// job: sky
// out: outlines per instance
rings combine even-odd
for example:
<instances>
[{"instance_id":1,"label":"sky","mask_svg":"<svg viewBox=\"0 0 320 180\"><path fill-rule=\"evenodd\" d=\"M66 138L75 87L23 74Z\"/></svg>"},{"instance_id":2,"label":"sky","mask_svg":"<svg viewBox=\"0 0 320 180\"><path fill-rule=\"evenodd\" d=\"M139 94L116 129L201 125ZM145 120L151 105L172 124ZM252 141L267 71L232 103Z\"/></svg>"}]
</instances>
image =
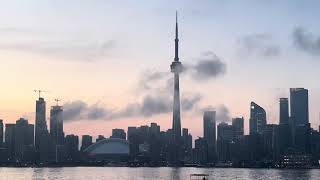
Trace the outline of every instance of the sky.
<instances>
[{"instance_id":1,"label":"sky","mask_svg":"<svg viewBox=\"0 0 320 180\"><path fill-rule=\"evenodd\" d=\"M289 97L289 88L302 87L309 89L309 108L312 127L317 129L319 125L320 87L319 81L320 73L320 30L318 25L320 2L315 0L306 1L292 0L239 1L233 0L204 0L200 1L180 0L131 1L75 0L13 0L7 1L1 0L0 15L0 117L6 123L13 123L22 116L34 124L35 101L38 97L34 89L46 90L42 95L47 103L47 124L49 125L49 108L57 103L53 99L60 98L59 104L64 106L65 134L85 134L110 136L112 129L144 125L156 121L164 131L172 126L172 76L169 67L174 57L174 43L175 11L178 10L179 24L179 56L185 70L180 77L182 113L182 127L187 127L194 136L202 136L202 114L204 109L211 108L217 110L217 121L230 122L231 118L244 116L245 120L245 130L248 134L250 102L254 101L267 110L267 123L279 123L279 97Z\"/></svg>"}]
</instances>

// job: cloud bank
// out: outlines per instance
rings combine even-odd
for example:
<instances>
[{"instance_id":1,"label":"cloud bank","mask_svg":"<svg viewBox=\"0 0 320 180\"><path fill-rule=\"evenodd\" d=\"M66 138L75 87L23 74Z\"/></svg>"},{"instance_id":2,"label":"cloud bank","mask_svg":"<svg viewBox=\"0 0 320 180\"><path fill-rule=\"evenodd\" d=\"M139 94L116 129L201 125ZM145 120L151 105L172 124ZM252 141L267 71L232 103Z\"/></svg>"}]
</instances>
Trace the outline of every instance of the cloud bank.
<instances>
[{"instance_id":1,"label":"cloud bank","mask_svg":"<svg viewBox=\"0 0 320 180\"><path fill-rule=\"evenodd\" d=\"M299 49L303 51L312 55L320 55L320 36L317 37L310 33L309 33L304 29L300 27L294 30L292 35L294 43L295 46Z\"/></svg>"},{"instance_id":2,"label":"cloud bank","mask_svg":"<svg viewBox=\"0 0 320 180\"><path fill-rule=\"evenodd\" d=\"M117 43L116 41L111 39L107 40L72 40L68 37L64 37L60 34L59 36L53 33L37 31L29 29L25 29L8 27L9 28L0 28L0 38L2 39L0 42L0 51L14 51L26 53L36 54L43 55L60 60L93 62L94 61L99 60L110 54L111 50L112 50L116 47Z\"/></svg>"},{"instance_id":3,"label":"cloud bank","mask_svg":"<svg viewBox=\"0 0 320 180\"><path fill-rule=\"evenodd\" d=\"M162 114L171 113L173 108L173 80L171 72L161 72L154 70L148 70L143 72L139 78L135 89L139 92L137 96L138 101L126 104L122 107L117 109L111 107L107 107L98 103L91 105L79 100L64 104L64 118L67 122L81 120L113 120L126 118L143 117L149 117ZM198 81L200 80L205 81L216 78L225 74L226 72L226 64L217 56L211 52L206 52L201 55L199 59L198 57L195 64L186 64L183 73L184 73L192 77L191 79ZM197 93L183 91L180 98L181 102L180 106L182 111L186 112L194 110L202 99L201 95ZM221 120L225 121L228 117L229 110L225 108L221 108L221 113L217 115Z\"/></svg>"},{"instance_id":4,"label":"cloud bank","mask_svg":"<svg viewBox=\"0 0 320 180\"><path fill-rule=\"evenodd\" d=\"M149 117L153 116L167 113L172 112L172 101L170 97L153 96L145 96L141 102L130 103L124 106L123 108L117 109L108 108L102 105L95 104L89 105L83 101L79 100L67 103L63 105L64 109L63 113L64 119L67 122L71 121L86 120L114 120L123 118L144 117ZM198 95L195 96L185 97L181 99L181 107L182 111L188 111L192 110L195 106L202 98Z\"/></svg>"}]
</instances>

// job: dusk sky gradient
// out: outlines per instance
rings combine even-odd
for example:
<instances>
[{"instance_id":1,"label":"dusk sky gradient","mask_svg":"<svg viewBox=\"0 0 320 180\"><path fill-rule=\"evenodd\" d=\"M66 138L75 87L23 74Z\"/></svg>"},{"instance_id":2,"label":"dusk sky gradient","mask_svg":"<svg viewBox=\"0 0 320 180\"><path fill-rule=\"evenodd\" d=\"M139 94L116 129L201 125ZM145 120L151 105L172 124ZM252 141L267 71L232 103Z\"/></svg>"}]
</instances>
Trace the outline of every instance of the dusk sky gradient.
<instances>
[{"instance_id":1,"label":"dusk sky gradient","mask_svg":"<svg viewBox=\"0 0 320 180\"><path fill-rule=\"evenodd\" d=\"M249 0L245 1L227 0L222 1L208 0L197 1L185 0L132 1L94 0L31 0L25 1L12 0L1 1L0 14L0 118L6 123L13 123L20 117L26 117L34 124L35 101L38 97L32 90L41 88L50 92L42 94L47 102L47 119L49 119L50 106L55 105L54 98L62 99L60 104L75 105L81 109L82 114L65 121L65 134L74 133L79 135L90 134L95 136L99 134L110 135L112 128L126 128L130 126L138 126L155 122L164 130L172 126L172 113L170 107L172 101L170 65L174 56L174 40L175 10L179 12L180 61L188 68L180 77L181 95L184 100L182 112L182 127L189 128L193 136L202 136L202 109L209 107L217 108L220 120L225 120L235 117L244 116L246 133L248 133L250 102L254 101L267 110L267 123L278 123L279 97L289 97L289 88L302 87L309 89L309 102L310 120L313 128L319 127L320 87L320 30L318 21L320 16L320 1L278 0L259 1ZM201 62L213 62L219 64L211 64L213 68L203 69Z\"/></svg>"}]
</instances>

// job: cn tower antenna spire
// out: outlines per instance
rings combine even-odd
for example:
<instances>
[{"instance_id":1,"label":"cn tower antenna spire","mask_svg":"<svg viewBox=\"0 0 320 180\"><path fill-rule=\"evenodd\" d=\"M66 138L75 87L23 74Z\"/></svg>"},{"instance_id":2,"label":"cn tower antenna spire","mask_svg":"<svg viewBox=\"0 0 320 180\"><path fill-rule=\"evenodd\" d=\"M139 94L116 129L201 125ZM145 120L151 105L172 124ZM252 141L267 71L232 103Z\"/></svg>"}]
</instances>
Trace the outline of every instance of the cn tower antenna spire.
<instances>
[{"instance_id":1,"label":"cn tower antenna spire","mask_svg":"<svg viewBox=\"0 0 320 180\"><path fill-rule=\"evenodd\" d=\"M175 36L176 34L176 39L178 39L178 11L176 11L176 33Z\"/></svg>"},{"instance_id":2,"label":"cn tower antenna spire","mask_svg":"<svg viewBox=\"0 0 320 180\"><path fill-rule=\"evenodd\" d=\"M176 11L176 21L175 36L175 56L174 61L179 61L179 51L178 53L179 49L179 45L178 30L178 11Z\"/></svg>"}]
</instances>

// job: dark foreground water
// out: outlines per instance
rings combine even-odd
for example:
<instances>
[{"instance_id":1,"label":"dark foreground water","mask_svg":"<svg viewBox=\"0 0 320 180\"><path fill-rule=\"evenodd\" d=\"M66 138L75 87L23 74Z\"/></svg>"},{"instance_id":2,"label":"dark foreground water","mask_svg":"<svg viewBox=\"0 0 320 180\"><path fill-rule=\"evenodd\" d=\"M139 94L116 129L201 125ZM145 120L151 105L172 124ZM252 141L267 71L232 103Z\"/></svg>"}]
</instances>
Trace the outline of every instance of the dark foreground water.
<instances>
[{"instance_id":1,"label":"dark foreground water","mask_svg":"<svg viewBox=\"0 0 320 180\"><path fill-rule=\"evenodd\" d=\"M13 180L38 179L59 180L59 179L78 180L87 180L96 179L100 180L104 179L109 180L188 180L190 179L189 175L193 173L203 173L210 174L210 179L235 180L287 180L320 180L320 170L316 169L310 170L288 170L266 169L239 169L207 168L137 168L115 167L68 167L64 168L0 168L0 179Z\"/></svg>"}]
</instances>

